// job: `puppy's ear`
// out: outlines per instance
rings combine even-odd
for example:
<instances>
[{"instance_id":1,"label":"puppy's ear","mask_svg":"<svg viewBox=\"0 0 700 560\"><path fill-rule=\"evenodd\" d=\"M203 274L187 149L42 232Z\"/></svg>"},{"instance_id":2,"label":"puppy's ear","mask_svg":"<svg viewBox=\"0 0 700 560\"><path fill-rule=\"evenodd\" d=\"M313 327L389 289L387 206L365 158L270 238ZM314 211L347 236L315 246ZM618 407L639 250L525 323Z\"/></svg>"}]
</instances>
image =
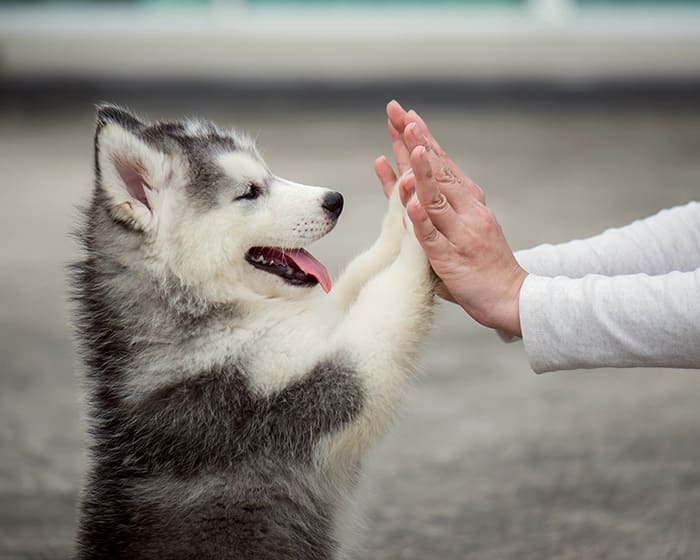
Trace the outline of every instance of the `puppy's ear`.
<instances>
[{"instance_id":1,"label":"puppy's ear","mask_svg":"<svg viewBox=\"0 0 700 560\"><path fill-rule=\"evenodd\" d=\"M143 139L143 132L147 125L126 110L112 105L101 105L97 111L97 128L95 138L95 164L98 187L104 191L110 211L114 218L136 229L146 231L152 229L156 225L163 190L168 188L175 180L178 163L177 157L158 150Z\"/></svg>"}]
</instances>

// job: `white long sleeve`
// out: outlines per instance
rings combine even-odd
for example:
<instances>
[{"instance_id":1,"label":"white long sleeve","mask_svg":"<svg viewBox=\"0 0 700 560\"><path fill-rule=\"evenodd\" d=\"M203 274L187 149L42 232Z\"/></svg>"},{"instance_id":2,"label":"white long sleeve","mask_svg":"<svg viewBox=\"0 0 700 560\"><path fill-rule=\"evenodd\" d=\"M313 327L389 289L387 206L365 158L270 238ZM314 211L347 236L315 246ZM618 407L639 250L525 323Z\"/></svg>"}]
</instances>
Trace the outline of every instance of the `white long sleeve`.
<instances>
[{"instance_id":1,"label":"white long sleeve","mask_svg":"<svg viewBox=\"0 0 700 560\"><path fill-rule=\"evenodd\" d=\"M545 245L516 253L516 257L529 274L520 292L520 316L524 343L533 371L540 372L580 368L653 366L687 368L700 368L700 203L690 203L592 238L553 246Z\"/></svg>"},{"instance_id":2,"label":"white long sleeve","mask_svg":"<svg viewBox=\"0 0 700 560\"><path fill-rule=\"evenodd\" d=\"M692 202L686 205L664 210L650 217L636 221L624 227L610 229L594 237L555 245L545 244L515 253L516 258L524 269L533 274L550 277L561 276L580 278L588 274L600 274L608 276L641 273L652 275L662 274L673 271L693 271L700 266L700 202Z\"/></svg>"},{"instance_id":3,"label":"white long sleeve","mask_svg":"<svg viewBox=\"0 0 700 560\"><path fill-rule=\"evenodd\" d=\"M550 278L531 275L526 278L520 297L520 316L524 343L532 369L537 373L580 368L613 367L653 367L700 368L700 268L693 272L674 272L656 276L640 274L609 277L591 274L580 279L562 277Z\"/></svg>"}]
</instances>

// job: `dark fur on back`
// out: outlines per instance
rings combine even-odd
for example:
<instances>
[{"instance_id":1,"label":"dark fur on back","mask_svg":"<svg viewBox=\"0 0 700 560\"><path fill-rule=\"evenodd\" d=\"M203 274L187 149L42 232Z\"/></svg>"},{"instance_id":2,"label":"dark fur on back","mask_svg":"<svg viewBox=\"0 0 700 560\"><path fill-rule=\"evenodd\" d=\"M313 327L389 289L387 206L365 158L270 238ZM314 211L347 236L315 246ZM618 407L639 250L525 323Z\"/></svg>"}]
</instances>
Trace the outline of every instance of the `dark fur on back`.
<instances>
[{"instance_id":1,"label":"dark fur on back","mask_svg":"<svg viewBox=\"0 0 700 560\"><path fill-rule=\"evenodd\" d=\"M363 393L349 363L341 358L319 363L301 379L273 394L258 394L248 386L244 364L236 355L223 365L197 372L164 371L170 381L137 398L128 398L128 379L139 375L137 356L143 356L154 343L176 351L179 344L219 323L241 319L235 306L208 305L173 284L158 282L133 272L110 254L112 237L119 237L126 248L139 246L138 235L113 219L105 208L98 165L96 186L81 235L85 258L73 266L73 294L76 305L76 328L85 365L89 431L91 436L90 465L81 501L78 541L78 558L183 559L234 558L239 560L330 559L336 546L332 532L333 502L320 490L322 474L313 460L313 447L322 437L341 429L355 418L363 407ZM105 107L98 113L98 131L109 119L135 131L146 141L164 151L184 140L181 124L158 124L148 128L118 108ZM208 132L233 149L237 139L225 136L212 126ZM195 159L199 149L191 138L189 152Z\"/></svg>"}]
</instances>

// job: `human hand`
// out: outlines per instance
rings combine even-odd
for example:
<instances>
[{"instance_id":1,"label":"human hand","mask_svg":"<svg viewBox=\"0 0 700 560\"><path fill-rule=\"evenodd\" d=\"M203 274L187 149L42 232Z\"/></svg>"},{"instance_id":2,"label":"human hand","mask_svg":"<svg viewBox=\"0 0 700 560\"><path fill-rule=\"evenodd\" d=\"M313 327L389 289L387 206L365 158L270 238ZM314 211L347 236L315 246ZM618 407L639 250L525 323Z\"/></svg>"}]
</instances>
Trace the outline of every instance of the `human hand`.
<instances>
[{"instance_id":1,"label":"human hand","mask_svg":"<svg viewBox=\"0 0 700 560\"><path fill-rule=\"evenodd\" d=\"M387 105L388 122L394 155L400 172L412 166L414 173L404 178L400 187L404 203L413 191L417 197L408 202L407 210L417 238L426 253L435 272L442 280L450 298L461 306L471 316L483 325L501 330L512 335L521 336L519 313L519 293L527 272L519 266L493 213L486 207L484 193L448 156L433 137L424 121L413 111L405 112L397 102L393 101ZM397 177L386 158L376 159L375 169L385 191L390 192Z\"/></svg>"},{"instance_id":2,"label":"human hand","mask_svg":"<svg viewBox=\"0 0 700 560\"><path fill-rule=\"evenodd\" d=\"M382 185L385 195L389 197L398 178L411 168L410 157L410 151L403 137L406 126L411 123L416 123L419 127L420 131L425 137L429 143L446 162L451 168L458 168L431 134L425 122L414 110L406 112L397 101L393 100L387 106L387 125L392 144L392 151L397 164L398 177L385 155L378 157L375 161L375 171ZM481 203L485 203L484 193L478 186L474 185Z\"/></svg>"},{"instance_id":3,"label":"human hand","mask_svg":"<svg viewBox=\"0 0 700 560\"><path fill-rule=\"evenodd\" d=\"M390 198L398 180L407 170L411 169L410 154L403 138L403 131L411 118L415 122L420 121L423 125L423 129L429 134L427 127L420 117L412 110L406 113L402 107L394 100L387 105L387 125L392 144L392 151L397 165L398 175L394 170L386 157L382 155L375 160L375 173L379 179L386 197ZM401 203L405 206L415 189L412 177L404 176L398 186ZM441 281L436 288L436 293L442 298L455 303L456 301ZM436 141L431 137L433 144L437 145Z\"/></svg>"}]
</instances>

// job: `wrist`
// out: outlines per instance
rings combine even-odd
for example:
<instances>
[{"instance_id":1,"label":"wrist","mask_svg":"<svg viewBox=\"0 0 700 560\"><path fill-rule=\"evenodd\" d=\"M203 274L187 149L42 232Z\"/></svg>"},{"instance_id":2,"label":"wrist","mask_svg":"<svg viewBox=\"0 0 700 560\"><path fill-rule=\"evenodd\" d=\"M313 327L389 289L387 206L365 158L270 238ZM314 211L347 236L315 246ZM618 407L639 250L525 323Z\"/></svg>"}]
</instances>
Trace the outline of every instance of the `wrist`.
<instances>
[{"instance_id":1,"label":"wrist","mask_svg":"<svg viewBox=\"0 0 700 560\"><path fill-rule=\"evenodd\" d=\"M487 326L493 328L512 337L522 337L522 332L520 320L520 291L528 273L518 265L512 272L508 281L504 283L505 289L500 298L499 296L498 304L493 306L489 313L490 317L487 321L478 321Z\"/></svg>"},{"instance_id":2,"label":"wrist","mask_svg":"<svg viewBox=\"0 0 700 560\"><path fill-rule=\"evenodd\" d=\"M505 323L501 329L499 329L513 336L522 337L522 332L520 318L520 293L524 282L528 275L528 272L518 265L514 274L509 301L510 301L505 319Z\"/></svg>"}]
</instances>

